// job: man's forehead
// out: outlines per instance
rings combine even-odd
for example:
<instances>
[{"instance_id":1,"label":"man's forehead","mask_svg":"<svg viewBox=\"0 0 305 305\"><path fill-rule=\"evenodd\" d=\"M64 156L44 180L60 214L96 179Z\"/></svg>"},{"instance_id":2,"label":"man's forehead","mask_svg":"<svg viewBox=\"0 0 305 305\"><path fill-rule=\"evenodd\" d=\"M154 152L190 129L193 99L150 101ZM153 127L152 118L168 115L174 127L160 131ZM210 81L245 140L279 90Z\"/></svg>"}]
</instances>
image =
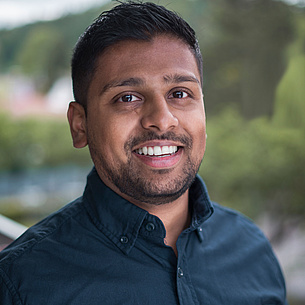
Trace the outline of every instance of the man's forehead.
<instances>
[{"instance_id":1,"label":"man's forehead","mask_svg":"<svg viewBox=\"0 0 305 305\"><path fill-rule=\"evenodd\" d=\"M159 34L154 36L149 39L143 40L145 39L126 39L120 40L110 45L103 50L98 57L98 60L101 61L109 56L114 55L118 57L125 54L134 51L130 51L133 47L135 51L139 47L147 45L153 47L155 42L159 42L159 47L165 47L171 44L179 44L183 48L190 50L190 56L192 55L194 56L193 52L190 47L185 41L180 38L173 35L167 34ZM156 56L158 51L155 51L154 54ZM149 48L145 51L149 53ZM129 58L133 60L133 57Z\"/></svg>"},{"instance_id":2,"label":"man's forehead","mask_svg":"<svg viewBox=\"0 0 305 305\"><path fill-rule=\"evenodd\" d=\"M181 78L185 80L186 76L179 73L173 74L172 71L166 71L166 67L181 69L188 69L194 73L194 69L198 71L198 67L195 55L187 44L179 38L167 35L159 35L148 41L144 40L126 40L120 41L106 48L103 53L99 55L96 63L95 72L103 74L103 71L113 72L115 74L116 78L121 75L128 74L129 71L142 71L146 69L149 70L160 69L159 62L163 62L164 71L162 72L166 81L171 82L181 82ZM128 75L128 77L124 76L123 79L131 77L135 79L136 75ZM200 76L196 76L196 78L200 80ZM135 82L132 79L128 82ZM120 83L122 81L119 77Z\"/></svg>"}]
</instances>

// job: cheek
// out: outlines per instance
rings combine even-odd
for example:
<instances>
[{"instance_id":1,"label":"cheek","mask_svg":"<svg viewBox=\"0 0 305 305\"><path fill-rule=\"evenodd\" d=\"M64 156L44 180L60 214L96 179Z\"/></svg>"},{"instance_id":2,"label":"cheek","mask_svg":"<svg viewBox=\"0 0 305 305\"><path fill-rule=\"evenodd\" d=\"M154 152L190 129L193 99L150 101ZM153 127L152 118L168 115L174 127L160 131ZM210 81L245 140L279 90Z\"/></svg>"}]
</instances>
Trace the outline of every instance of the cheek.
<instances>
[{"instance_id":1,"label":"cheek","mask_svg":"<svg viewBox=\"0 0 305 305\"><path fill-rule=\"evenodd\" d=\"M200 116L199 113L195 113L191 118L186 121L187 125L185 129L186 129L189 134L191 135L193 142L193 153L196 154L203 154L205 150L206 142L206 127L205 116L201 114Z\"/></svg>"},{"instance_id":2,"label":"cheek","mask_svg":"<svg viewBox=\"0 0 305 305\"><path fill-rule=\"evenodd\" d=\"M126 154L124 150L124 144L129 138L132 126L130 126L132 121L125 116L119 115L110 109L105 106L101 105L102 106L88 109L88 114L87 125L88 135L90 139L89 148L91 147L96 155L101 155L105 158L112 163L119 159L125 159ZM97 101L94 105L98 105Z\"/></svg>"},{"instance_id":3,"label":"cheek","mask_svg":"<svg viewBox=\"0 0 305 305\"><path fill-rule=\"evenodd\" d=\"M205 124L203 124L201 123L198 127L198 129L196 135L196 142L198 142L199 149L204 152L205 151L206 141L206 133ZM195 139L194 140L195 142Z\"/></svg>"},{"instance_id":4,"label":"cheek","mask_svg":"<svg viewBox=\"0 0 305 305\"><path fill-rule=\"evenodd\" d=\"M103 139L106 150L111 150L111 153L118 155L126 154L125 149L124 151L124 146L133 134L136 124L136 120L133 118L122 116L116 116L106 120L104 125L104 129L102 133L103 135Z\"/></svg>"},{"instance_id":5,"label":"cheek","mask_svg":"<svg viewBox=\"0 0 305 305\"><path fill-rule=\"evenodd\" d=\"M199 110L197 111L193 111L188 115L185 114L185 113L180 116L180 124L192 137L198 141L200 139L205 137L206 128L206 124L204 112L203 112Z\"/></svg>"}]
</instances>

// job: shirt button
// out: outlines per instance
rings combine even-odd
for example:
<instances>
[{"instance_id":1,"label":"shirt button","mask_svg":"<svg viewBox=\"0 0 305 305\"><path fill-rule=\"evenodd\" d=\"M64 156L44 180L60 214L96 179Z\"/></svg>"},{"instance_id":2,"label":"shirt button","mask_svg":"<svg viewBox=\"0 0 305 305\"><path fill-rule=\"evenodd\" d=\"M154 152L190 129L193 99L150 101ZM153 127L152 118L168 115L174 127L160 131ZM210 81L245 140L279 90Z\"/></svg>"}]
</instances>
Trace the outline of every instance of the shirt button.
<instances>
[{"instance_id":1,"label":"shirt button","mask_svg":"<svg viewBox=\"0 0 305 305\"><path fill-rule=\"evenodd\" d=\"M122 236L120 240L121 242L121 243L125 244L128 243L129 239L128 241L128 237L124 236Z\"/></svg>"},{"instance_id":2,"label":"shirt button","mask_svg":"<svg viewBox=\"0 0 305 305\"><path fill-rule=\"evenodd\" d=\"M155 225L153 223L149 222L148 222L145 227L147 231L151 232L152 231L155 229Z\"/></svg>"},{"instance_id":3,"label":"shirt button","mask_svg":"<svg viewBox=\"0 0 305 305\"><path fill-rule=\"evenodd\" d=\"M182 268L178 267L177 271L179 279L180 277L181 279L184 275Z\"/></svg>"}]
</instances>

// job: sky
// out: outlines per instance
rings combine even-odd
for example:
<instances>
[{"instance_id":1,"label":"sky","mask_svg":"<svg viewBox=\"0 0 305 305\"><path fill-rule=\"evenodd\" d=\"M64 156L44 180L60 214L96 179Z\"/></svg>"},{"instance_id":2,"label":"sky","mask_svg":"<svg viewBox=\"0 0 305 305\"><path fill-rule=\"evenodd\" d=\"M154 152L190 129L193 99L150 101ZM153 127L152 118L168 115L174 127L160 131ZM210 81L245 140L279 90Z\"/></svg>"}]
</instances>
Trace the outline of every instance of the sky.
<instances>
[{"instance_id":1,"label":"sky","mask_svg":"<svg viewBox=\"0 0 305 305\"><path fill-rule=\"evenodd\" d=\"M110 0L0 0L0 27L1 29L5 28L9 29L18 26L42 20L49 20L56 19L66 14L80 12L95 6L100 6L109 1Z\"/></svg>"}]
</instances>

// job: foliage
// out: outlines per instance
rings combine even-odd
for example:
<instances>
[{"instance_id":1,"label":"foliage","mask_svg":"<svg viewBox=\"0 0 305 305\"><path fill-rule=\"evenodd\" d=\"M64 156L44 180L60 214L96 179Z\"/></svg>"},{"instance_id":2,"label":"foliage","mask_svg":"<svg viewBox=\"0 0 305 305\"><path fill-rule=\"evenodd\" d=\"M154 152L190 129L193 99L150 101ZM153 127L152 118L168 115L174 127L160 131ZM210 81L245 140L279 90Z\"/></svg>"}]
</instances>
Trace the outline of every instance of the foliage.
<instances>
[{"instance_id":1,"label":"foliage","mask_svg":"<svg viewBox=\"0 0 305 305\"><path fill-rule=\"evenodd\" d=\"M69 66L69 57L67 51L68 47L61 32L57 31L54 29L43 26L33 28L33 30L28 33L17 59L20 64L23 73L30 75L34 80L39 91L46 92L58 78L65 73Z\"/></svg>"},{"instance_id":2,"label":"foliage","mask_svg":"<svg viewBox=\"0 0 305 305\"><path fill-rule=\"evenodd\" d=\"M289 61L287 70L277 88L276 95L274 122L279 125L289 126L298 128L305 127L305 119L304 121L305 113L305 68L305 19L299 17L295 21L298 29L297 38L288 50Z\"/></svg>"},{"instance_id":3,"label":"foliage","mask_svg":"<svg viewBox=\"0 0 305 305\"><path fill-rule=\"evenodd\" d=\"M2 73L19 72L24 73L30 76L35 80L38 90L44 93L50 89L54 81L59 77L69 73L70 67L70 59L73 48L79 36L85 29L98 15L102 9L94 8L84 13L75 15L69 15L54 21L40 22L9 30L0 31L0 69Z\"/></svg>"},{"instance_id":4,"label":"foliage","mask_svg":"<svg viewBox=\"0 0 305 305\"><path fill-rule=\"evenodd\" d=\"M294 31L292 22L293 16L292 12L288 5L278 1L266 0L251 1L237 0L233 1L220 0L211 2L211 13L213 17L212 23L208 25L215 28L213 39L206 48L204 44L205 37L199 37L203 42L202 48L205 60L207 109L209 113L217 114L219 110L228 105L237 105L242 115L249 119L265 115L271 116L273 112L274 96L277 85L285 70L285 49L292 40Z\"/></svg>"},{"instance_id":5,"label":"foliage","mask_svg":"<svg viewBox=\"0 0 305 305\"><path fill-rule=\"evenodd\" d=\"M67 123L59 121L33 119L15 120L4 114L0 114L0 170L11 170L15 171L22 170L27 168L45 166L52 166L72 163L80 165L89 164L90 162L89 154L87 150L76 151L72 146L72 142Z\"/></svg>"},{"instance_id":6,"label":"foliage","mask_svg":"<svg viewBox=\"0 0 305 305\"><path fill-rule=\"evenodd\" d=\"M305 69L300 69L300 67L305 67L305 55L301 56L296 56L290 60L288 69L277 89L276 103L275 106L276 115L274 116L274 120L277 124L289 126L298 128L302 126L305 127L305 106Z\"/></svg>"},{"instance_id":7,"label":"foliage","mask_svg":"<svg viewBox=\"0 0 305 305\"><path fill-rule=\"evenodd\" d=\"M207 137L207 149L200 172L208 184L212 199L226 205L232 206L254 218L263 211L267 211L282 218L288 215L300 216L305 214L305 206L303 205L305 173L305 142L299 140L305 138L305 129L274 125L271 120L264 118L255 119L249 122L242 118L238 111L231 109L227 109L218 116L208 119Z\"/></svg>"}]
</instances>

